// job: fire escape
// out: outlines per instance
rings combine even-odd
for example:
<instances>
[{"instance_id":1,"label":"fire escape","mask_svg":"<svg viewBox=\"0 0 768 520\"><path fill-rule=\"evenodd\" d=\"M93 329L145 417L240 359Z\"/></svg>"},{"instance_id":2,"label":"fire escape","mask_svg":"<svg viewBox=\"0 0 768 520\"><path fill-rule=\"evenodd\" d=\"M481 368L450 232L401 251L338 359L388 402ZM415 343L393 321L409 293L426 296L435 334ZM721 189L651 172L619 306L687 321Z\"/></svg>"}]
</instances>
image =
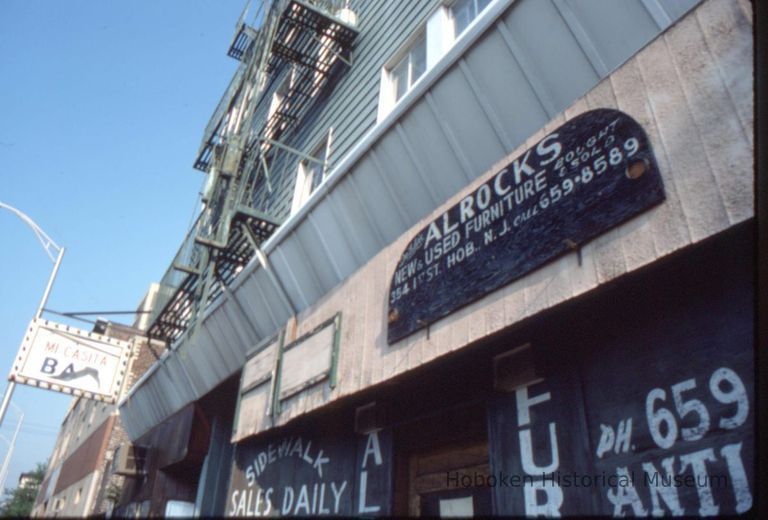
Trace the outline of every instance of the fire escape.
<instances>
[{"instance_id":1,"label":"fire escape","mask_svg":"<svg viewBox=\"0 0 768 520\"><path fill-rule=\"evenodd\" d=\"M169 346L196 324L206 307L219 298L281 222L262 207L254 195L259 190L272 192L270 169L278 153L294 154L306 160L315 160L286 143L337 67L348 67L351 47L357 34L354 15L348 7L348 0L256 0L255 5L249 2L238 22L228 55L241 63L207 125L194 167L208 175L202 198L202 210L160 283L160 291L148 332L151 337L164 340ZM280 96L272 93L280 81Z\"/></svg>"}]
</instances>

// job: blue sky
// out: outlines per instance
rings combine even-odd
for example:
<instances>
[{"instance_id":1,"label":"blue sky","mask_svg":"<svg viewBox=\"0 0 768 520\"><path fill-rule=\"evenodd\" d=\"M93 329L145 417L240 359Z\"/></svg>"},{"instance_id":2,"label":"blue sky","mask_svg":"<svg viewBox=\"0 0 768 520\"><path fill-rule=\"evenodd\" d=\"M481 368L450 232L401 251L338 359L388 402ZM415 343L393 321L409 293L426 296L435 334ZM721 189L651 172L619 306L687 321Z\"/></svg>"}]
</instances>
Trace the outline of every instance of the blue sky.
<instances>
[{"instance_id":1,"label":"blue sky","mask_svg":"<svg viewBox=\"0 0 768 520\"><path fill-rule=\"evenodd\" d=\"M225 55L245 0L144 0L131 2L0 0L0 200L30 215L66 252L47 307L61 311L118 311L135 309L151 282L159 280L172 259L190 223L205 175L191 168L205 126L238 63ZM0 209L0 389L3 385L28 323L33 316L53 265L29 228L10 212ZM13 402L26 413L5 487L15 487L20 474L48 458L71 397L30 387L17 386ZM13 407L8 413L0 434L10 440L18 417ZM0 439L0 461L8 445Z\"/></svg>"}]
</instances>

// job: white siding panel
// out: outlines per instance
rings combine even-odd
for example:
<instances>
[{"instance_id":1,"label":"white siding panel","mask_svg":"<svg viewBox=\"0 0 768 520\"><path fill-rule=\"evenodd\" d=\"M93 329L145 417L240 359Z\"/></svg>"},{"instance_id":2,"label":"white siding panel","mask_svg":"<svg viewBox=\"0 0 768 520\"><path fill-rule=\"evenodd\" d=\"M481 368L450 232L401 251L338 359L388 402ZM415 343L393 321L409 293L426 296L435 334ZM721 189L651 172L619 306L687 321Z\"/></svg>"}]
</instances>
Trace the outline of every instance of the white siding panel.
<instances>
[{"instance_id":1,"label":"white siding panel","mask_svg":"<svg viewBox=\"0 0 768 520\"><path fill-rule=\"evenodd\" d=\"M444 76L441 82L432 89L432 96L437 107L438 114L452 131L456 139L458 148L457 152L462 154L467 161L471 178L475 178L487 170L498 158L508 153L505 149L501 140L482 109L460 67L454 66L450 72Z\"/></svg>"},{"instance_id":2,"label":"white siding panel","mask_svg":"<svg viewBox=\"0 0 768 520\"><path fill-rule=\"evenodd\" d=\"M433 198L431 191L427 189L424 179L415 166L413 161L401 138L397 132L391 132L379 142L374 156L378 167L396 195L396 207L404 216L399 234L410 226L410 223L420 219L434 207L431 203Z\"/></svg>"},{"instance_id":3,"label":"white siding panel","mask_svg":"<svg viewBox=\"0 0 768 520\"><path fill-rule=\"evenodd\" d=\"M496 115L506 135L515 148L533 132L549 120L547 112L534 91L533 85L528 81L497 28L490 32L469 52L465 62L486 96L486 101Z\"/></svg>"},{"instance_id":4,"label":"white siding panel","mask_svg":"<svg viewBox=\"0 0 768 520\"><path fill-rule=\"evenodd\" d=\"M632 54L632 50L637 49L648 43L657 30L658 26L651 15L641 2L631 1L606 2L602 0L559 0L564 4L574 13L576 19L586 32L609 71L613 70L620 65Z\"/></svg>"},{"instance_id":5,"label":"white siding panel","mask_svg":"<svg viewBox=\"0 0 768 520\"><path fill-rule=\"evenodd\" d=\"M332 258L335 271L340 281L355 271L357 265L355 253L351 243L351 239L345 232L345 227L336 217L333 210L333 204L329 201L314 208L309 218L313 226L322 237L324 244Z\"/></svg>"},{"instance_id":6,"label":"white siding panel","mask_svg":"<svg viewBox=\"0 0 768 520\"><path fill-rule=\"evenodd\" d=\"M467 183L467 178L454 154L449 142L444 137L439 124L426 104L420 103L406 114L402 120L403 133L409 141L418 160L431 176L439 203L446 200Z\"/></svg>"},{"instance_id":7,"label":"white siding panel","mask_svg":"<svg viewBox=\"0 0 768 520\"><path fill-rule=\"evenodd\" d=\"M517 45L525 55L530 68L544 83L546 92L553 102L555 111L562 111L597 82L598 77L588 59L551 0L521 0L513 4L504 21Z\"/></svg>"},{"instance_id":8,"label":"white siding panel","mask_svg":"<svg viewBox=\"0 0 768 520\"><path fill-rule=\"evenodd\" d=\"M361 200L380 233L383 245L395 239L406 226L406 217L397 204L397 195L385 178L389 171L380 171L375 160L369 155L358 163L353 174L354 182Z\"/></svg>"},{"instance_id":9,"label":"white siding panel","mask_svg":"<svg viewBox=\"0 0 768 520\"><path fill-rule=\"evenodd\" d=\"M312 224L310 215L306 225L302 226L296 230L295 237L300 245L305 256L300 260L303 264L310 264L306 267L311 267L312 271L320 289L324 293L337 285L340 279L334 269L334 263L329 251L325 246L323 237L320 234L317 227Z\"/></svg>"},{"instance_id":10,"label":"white siding panel","mask_svg":"<svg viewBox=\"0 0 768 520\"><path fill-rule=\"evenodd\" d=\"M317 287L311 288L309 287L303 288L301 284L307 276L306 273L303 277L300 273L295 273L292 268L293 264L289 261L290 257L286 254L286 250L293 252L298 252L294 244L291 248L291 240L295 240L290 236L271 252L270 262L276 276L280 280L289 300L293 303L294 308L304 308L308 306L309 302L306 295L308 290L319 291ZM310 281L313 285L315 281Z\"/></svg>"}]
</instances>

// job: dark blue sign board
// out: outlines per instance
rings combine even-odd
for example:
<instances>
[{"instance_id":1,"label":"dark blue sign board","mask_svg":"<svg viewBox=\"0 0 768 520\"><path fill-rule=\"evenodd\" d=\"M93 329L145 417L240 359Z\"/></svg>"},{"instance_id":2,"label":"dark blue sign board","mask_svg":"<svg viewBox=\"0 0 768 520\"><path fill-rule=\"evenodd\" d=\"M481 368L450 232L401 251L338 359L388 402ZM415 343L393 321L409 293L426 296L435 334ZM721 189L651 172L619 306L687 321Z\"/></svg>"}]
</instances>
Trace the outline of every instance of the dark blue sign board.
<instances>
[{"instance_id":1,"label":"dark blue sign board","mask_svg":"<svg viewBox=\"0 0 768 520\"><path fill-rule=\"evenodd\" d=\"M390 430L380 430L358 435L336 431L332 428L324 428L326 436L311 432L296 431L266 440L241 442L236 447L225 513L229 517L260 516L358 516L365 517L390 515L392 499L392 438Z\"/></svg>"},{"instance_id":2,"label":"dark blue sign board","mask_svg":"<svg viewBox=\"0 0 768 520\"><path fill-rule=\"evenodd\" d=\"M393 343L570 251L576 250L586 242L663 201L665 197L663 185L648 137L636 121L618 110L597 109L578 116L549 134L420 231L409 244L402 256L393 275L390 287L388 323L388 343Z\"/></svg>"}]
</instances>

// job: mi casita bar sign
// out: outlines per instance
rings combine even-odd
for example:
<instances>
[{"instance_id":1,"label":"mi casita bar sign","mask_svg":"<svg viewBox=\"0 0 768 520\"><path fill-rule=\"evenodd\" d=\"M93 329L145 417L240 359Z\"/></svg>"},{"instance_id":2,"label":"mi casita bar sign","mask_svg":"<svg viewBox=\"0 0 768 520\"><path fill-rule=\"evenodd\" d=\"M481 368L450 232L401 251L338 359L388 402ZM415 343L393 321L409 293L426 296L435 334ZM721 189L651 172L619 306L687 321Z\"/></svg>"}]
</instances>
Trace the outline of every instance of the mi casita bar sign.
<instances>
[{"instance_id":1,"label":"mi casita bar sign","mask_svg":"<svg viewBox=\"0 0 768 520\"><path fill-rule=\"evenodd\" d=\"M131 343L42 319L34 319L29 326L8 379L18 383L111 403L116 403L131 352Z\"/></svg>"},{"instance_id":2,"label":"mi casita bar sign","mask_svg":"<svg viewBox=\"0 0 768 520\"><path fill-rule=\"evenodd\" d=\"M610 109L597 109L582 114L552 132L422 229L408 245L397 266L390 283L388 325L388 343L393 343L547 263L663 201L665 197L662 180L647 136L640 125L625 113Z\"/></svg>"}]
</instances>

